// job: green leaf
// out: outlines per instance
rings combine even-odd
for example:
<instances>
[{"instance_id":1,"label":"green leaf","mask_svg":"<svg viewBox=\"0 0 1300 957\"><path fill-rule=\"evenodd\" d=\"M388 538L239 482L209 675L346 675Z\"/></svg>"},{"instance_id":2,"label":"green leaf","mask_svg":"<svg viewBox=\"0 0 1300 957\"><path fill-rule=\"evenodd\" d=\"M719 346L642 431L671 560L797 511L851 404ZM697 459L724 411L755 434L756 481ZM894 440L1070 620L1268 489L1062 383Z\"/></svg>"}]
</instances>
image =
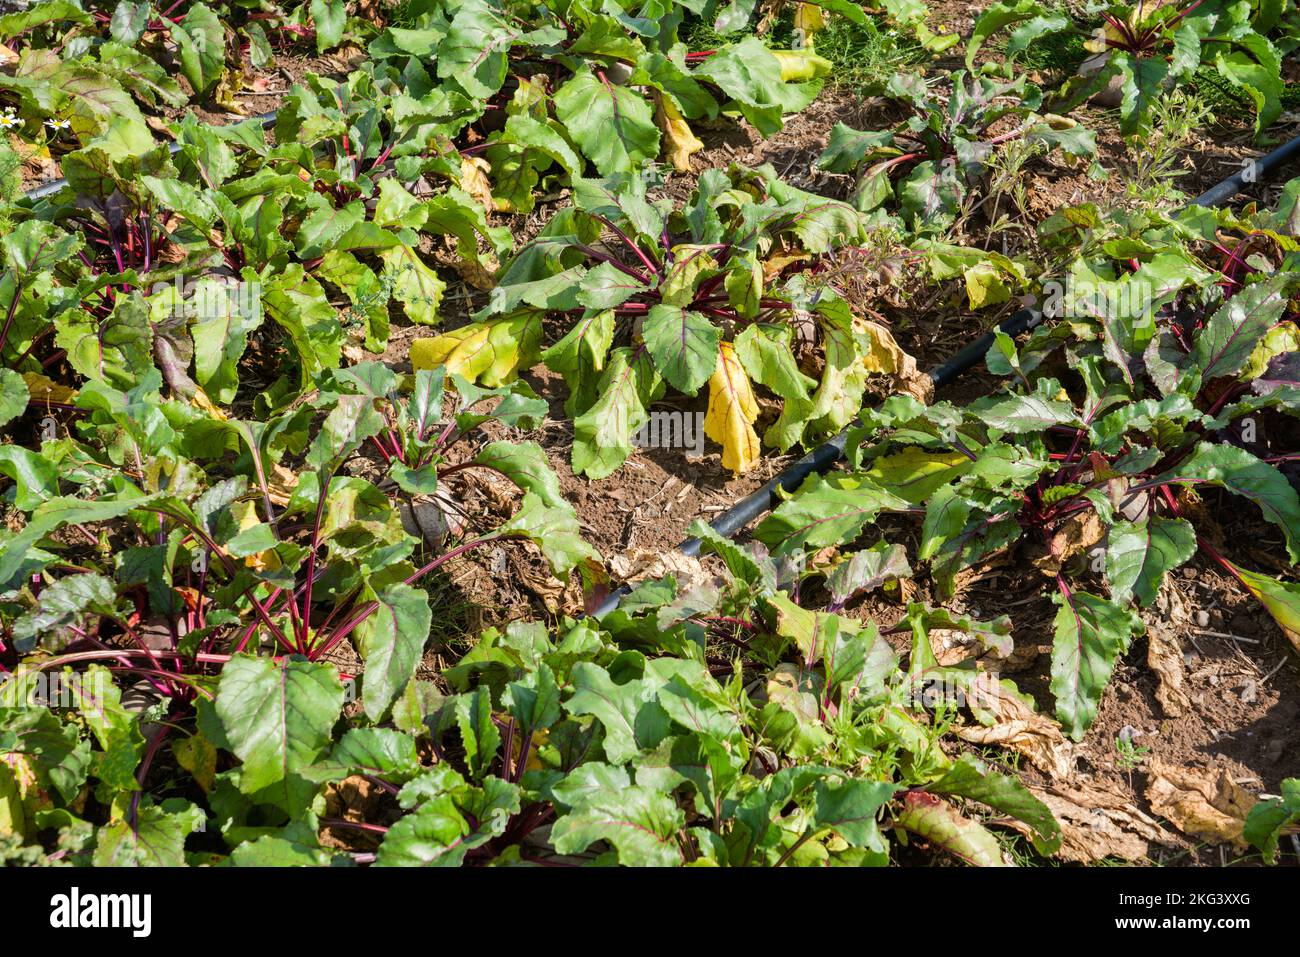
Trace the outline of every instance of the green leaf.
<instances>
[{"instance_id":1,"label":"green leaf","mask_svg":"<svg viewBox=\"0 0 1300 957\"><path fill-rule=\"evenodd\" d=\"M342 355L343 331L336 312L330 305L324 290L316 279L306 273L300 264L292 263L283 269L262 279L262 301L267 314L287 331L292 341L300 363L301 384L306 388L315 374L338 366Z\"/></svg>"},{"instance_id":2,"label":"green leaf","mask_svg":"<svg viewBox=\"0 0 1300 957\"><path fill-rule=\"evenodd\" d=\"M753 379L785 399L807 399L810 390L818 384L799 369L791 347L792 331L788 326L777 326L756 323L748 326L735 337L735 349L744 369Z\"/></svg>"},{"instance_id":3,"label":"green leaf","mask_svg":"<svg viewBox=\"0 0 1300 957\"><path fill-rule=\"evenodd\" d=\"M878 827L877 816L880 810L896 793L898 786L888 782L847 779L833 786L826 780L819 780L813 788L817 804L812 824L818 828L828 828L851 846L886 853L887 847Z\"/></svg>"},{"instance_id":4,"label":"green leaf","mask_svg":"<svg viewBox=\"0 0 1300 957\"><path fill-rule=\"evenodd\" d=\"M6 475L14 481L14 504L19 510L30 511L58 495L60 474L54 463L44 456L16 444L0 444L0 475Z\"/></svg>"},{"instance_id":5,"label":"green leaf","mask_svg":"<svg viewBox=\"0 0 1300 957\"><path fill-rule=\"evenodd\" d=\"M1164 83L1169 74L1169 63L1162 57L1140 57L1116 50L1112 50L1113 61L1120 71L1121 81L1121 131L1126 134L1136 133L1145 126L1155 101L1162 93Z\"/></svg>"},{"instance_id":6,"label":"green leaf","mask_svg":"<svg viewBox=\"0 0 1300 957\"><path fill-rule=\"evenodd\" d=\"M218 83L225 66L225 28L216 13L204 4L199 3L188 7L183 21L170 25L171 34L179 48L181 71L199 98L206 97Z\"/></svg>"},{"instance_id":7,"label":"green leaf","mask_svg":"<svg viewBox=\"0 0 1300 957\"><path fill-rule=\"evenodd\" d=\"M597 388L598 396L588 409L575 417L572 456L573 471L593 479L604 478L619 468L632 451L631 436L648 421L647 406L661 386L651 358L644 352L632 353L628 348L618 348L610 354L608 365Z\"/></svg>"},{"instance_id":8,"label":"green leaf","mask_svg":"<svg viewBox=\"0 0 1300 957\"><path fill-rule=\"evenodd\" d=\"M1110 528L1106 549L1106 570L1114 602L1124 603L1134 596L1140 606L1147 607L1154 601L1165 575L1190 559L1197 549L1195 529L1186 520L1152 515L1139 523L1119 522Z\"/></svg>"},{"instance_id":9,"label":"green leaf","mask_svg":"<svg viewBox=\"0 0 1300 957\"><path fill-rule=\"evenodd\" d=\"M781 79L781 65L772 52L757 37L749 36L739 42L722 48L693 71L695 77L715 83L727 96L732 98L744 116L764 136L769 136L781 129L784 99L784 85Z\"/></svg>"},{"instance_id":10,"label":"green leaf","mask_svg":"<svg viewBox=\"0 0 1300 957\"><path fill-rule=\"evenodd\" d=\"M1008 814L1030 825L1033 830L1031 839L1037 852L1047 857L1054 854L1061 844L1061 829L1049 808L1037 798L1016 778L993 771L982 761L970 755L962 755L939 780L927 786L927 790L937 794L959 796L978 801L1000 812Z\"/></svg>"},{"instance_id":11,"label":"green leaf","mask_svg":"<svg viewBox=\"0 0 1300 957\"><path fill-rule=\"evenodd\" d=\"M656 702L656 682L652 679L635 679L616 685L605 669L591 662L581 661L574 665L571 676L575 691L565 703L565 710L572 715L593 714L605 729L604 750L609 760L617 765L629 762L643 749L656 746L666 730L666 716Z\"/></svg>"},{"instance_id":12,"label":"green leaf","mask_svg":"<svg viewBox=\"0 0 1300 957\"><path fill-rule=\"evenodd\" d=\"M203 810L180 798L170 798L158 805L145 803L137 809L134 823L123 820L112 821L98 830L92 861L95 867L151 866L177 868L185 865L184 841L204 820Z\"/></svg>"},{"instance_id":13,"label":"green leaf","mask_svg":"<svg viewBox=\"0 0 1300 957\"><path fill-rule=\"evenodd\" d=\"M401 818L386 832L376 857L376 866L459 866L467 849L464 845L464 839L470 832L470 826L449 795L443 795L422 805L417 812Z\"/></svg>"},{"instance_id":14,"label":"green leaf","mask_svg":"<svg viewBox=\"0 0 1300 957\"><path fill-rule=\"evenodd\" d=\"M1069 18L1035 0L1002 0L984 10L976 20L967 43L965 61L968 69L975 70L976 54L987 39L993 34L1013 24L1025 24L1014 32L1005 52L1008 57L1025 48L1030 36L1040 37L1044 34L1061 30L1070 26Z\"/></svg>"},{"instance_id":15,"label":"green leaf","mask_svg":"<svg viewBox=\"0 0 1300 957\"><path fill-rule=\"evenodd\" d=\"M116 789L129 792L137 790L136 771L144 752L145 740L135 715L124 708L121 701L121 691L113 681L113 675L108 669L94 664L84 673L76 676L67 673L60 687L98 742L103 753L97 756L96 774L101 781Z\"/></svg>"},{"instance_id":16,"label":"green leaf","mask_svg":"<svg viewBox=\"0 0 1300 957\"><path fill-rule=\"evenodd\" d=\"M828 576L826 584L834 602L843 604L859 593L876 589L888 581L912 577L912 570L907 560L905 545L894 545L883 541L869 548L850 553L845 560L836 564Z\"/></svg>"},{"instance_id":17,"label":"green leaf","mask_svg":"<svg viewBox=\"0 0 1300 957\"><path fill-rule=\"evenodd\" d=\"M295 658L274 659L238 654L223 666L214 707L231 750L243 761L241 791L251 794L286 780L289 776L310 766L331 741L331 731L343 705L344 691L334 666Z\"/></svg>"},{"instance_id":18,"label":"green leaf","mask_svg":"<svg viewBox=\"0 0 1300 957\"><path fill-rule=\"evenodd\" d=\"M1254 502L1266 518L1282 530L1292 562L1300 563L1300 497L1281 472L1242 449L1233 445L1201 442L1190 457L1174 468L1151 480L1151 484L1217 485Z\"/></svg>"},{"instance_id":19,"label":"green leaf","mask_svg":"<svg viewBox=\"0 0 1300 957\"><path fill-rule=\"evenodd\" d=\"M435 325L439 320L437 311L446 287L445 283L419 256L411 246L400 244L392 248L384 250L379 254L384 263L383 278L392 284L392 296L404 306L407 317L415 322L426 325Z\"/></svg>"},{"instance_id":20,"label":"green leaf","mask_svg":"<svg viewBox=\"0 0 1300 957\"><path fill-rule=\"evenodd\" d=\"M830 478L815 476L806 483L795 497L783 503L757 526L754 536L769 547L774 555L785 555L804 549L816 549L829 545L853 541L867 524L883 510L904 510L911 507L907 501L868 481L839 476Z\"/></svg>"},{"instance_id":21,"label":"green leaf","mask_svg":"<svg viewBox=\"0 0 1300 957\"><path fill-rule=\"evenodd\" d=\"M420 761L415 740L411 735L387 728L350 728L332 749L329 755L310 768L307 776L320 780L338 780L352 774L368 774L380 777L393 784L401 784L414 778L425 770Z\"/></svg>"},{"instance_id":22,"label":"green leaf","mask_svg":"<svg viewBox=\"0 0 1300 957\"><path fill-rule=\"evenodd\" d=\"M318 53L323 53L327 50L340 44L343 38L347 19L346 3L342 0L310 0L309 9L316 28L316 47Z\"/></svg>"},{"instance_id":23,"label":"green leaf","mask_svg":"<svg viewBox=\"0 0 1300 957\"><path fill-rule=\"evenodd\" d=\"M542 359L550 369L561 374L571 393L565 404L565 412L572 416L592 407L598 397L598 386L613 339L615 328L615 315L611 308L585 315L558 341L541 354ZM598 270L592 270L587 275L585 282L593 277ZM580 300L585 293L579 292Z\"/></svg>"},{"instance_id":24,"label":"green leaf","mask_svg":"<svg viewBox=\"0 0 1300 957\"><path fill-rule=\"evenodd\" d=\"M471 0L458 6L438 52L437 65L439 78L452 78L472 97L485 99L495 94L505 81L507 69L507 55L517 33L500 12L481 0Z\"/></svg>"},{"instance_id":25,"label":"green leaf","mask_svg":"<svg viewBox=\"0 0 1300 957\"><path fill-rule=\"evenodd\" d=\"M505 476L521 489L534 493L545 506L553 508L566 508L566 503L560 488L559 480L552 468L543 449L535 442L498 441L490 443L482 448L473 459L476 464L489 468Z\"/></svg>"},{"instance_id":26,"label":"green leaf","mask_svg":"<svg viewBox=\"0 0 1300 957\"><path fill-rule=\"evenodd\" d=\"M190 328L194 349L195 379L213 401L220 404L229 404L234 398L239 384L238 365L247 347L249 334L261 326L263 319L260 297L252 298L234 294L230 287L214 279L201 279L195 285L194 300L200 304Z\"/></svg>"},{"instance_id":27,"label":"green leaf","mask_svg":"<svg viewBox=\"0 0 1300 957\"><path fill-rule=\"evenodd\" d=\"M573 508L566 502L549 506L536 492L526 491L519 509L511 519L496 530L497 534L527 538L540 548L556 576L563 575L584 561L599 561L599 555L593 547L584 540Z\"/></svg>"},{"instance_id":28,"label":"green leaf","mask_svg":"<svg viewBox=\"0 0 1300 957\"><path fill-rule=\"evenodd\" d=\"M25 412L30 398L28 387L22 376L9 368L0 368L0 425L5 425Z\"/></svg>"},{"instance_id":29,"label":"green leaf","mask_svg":"<svg viewBox=\"0 0 1300 957\"><path fill-rule=\"evenodd\" d=\"M455 714L465 752L465 761L474 780L480 780L487 775L501 745L501 736L492 717L491 691L485 686L480 686L474 692L457 696L455 700Z\"/></svg>"},{"instance_id":30,"label":"green leaf","mask_svg":"<svg viewBox=\"0 0 1300 957\"><path fill-rule=\"evenodd\" d=\"M1276 121L1281 114L1284 85L1281 78L1281 62L1277 51L1267 38L1259 34L1248 34L1236 38L1236 42L1248 49L1249 53L1238 50L1216 52L1215 64L1219 75L1244 92L1254 101L1256 112L1255 131L1257 136Z\"/></svg>"},{"instance_id":31,"label":"green leaf","mask_svg":"<svg viewBox=\"0 0 1300 957\"><path fill-rule=\"evenodd\" d=\"M333 407L325 418L308 451L306 458L307 464L313 468L326 471L333 470L360 447L361 443L378 432L384 426L384 419L376 408L374 398L367 395L339 395Z\"/></svg>"},{"instance_id":32,"label":"green leaf","mask_svg":"<svg viewBox=\"0 0 1300 957\"><path fill-rule=\"evenodd\" d=\"M4 542L4 548L0 550L0 585L8 583L20 569L30 548L47 535L64 525L92 523L120 517L135 508L139 508L158 500L159 495L135 497L107 498L91 501L70 497L52 498L36 510L22 530Z\"/></svg>"},{"instance_id":33,"label":"green leaf","mask_svg":"<svg viewBox=\"0 0 1300 957\"><path fill-rule=\"evenodd\" d=\"M1300 820L1300 779L1290 778L1282 781L1280 797L1261 800L1251 808L1244 826L1243 835L1251 844L1260 849L1267 863L1276 863L1279 837L1288 830L1294 834L1296 830L1295 826Z\"/></svg>"},{"instance_id":34,"label":"green leaf","mask_svg":"<svg viewBox=\"0 0 1300 957\"><path fill-rule=\"evenodd\" d=\"M971 404L970 411L984 423L1005 433L1014 434L1037 432L1059 425L1083 426L1070 402L1046 398L1040 394L1020 395L990 401L978 401Z\"/></svg>"},{"instance_id":35,"label":"green leaf","mask_svg":"<svg viewBox=\"0 0 1300 957\"><path fill-rule=\"evenodd\" d=\"M703 315L680 306L660 304L653 307L646 316L643 327L646 346L663 378L684 394L693 395L709 380L717 365L719 351L720 331Z\"/></svg>"},{"instance_id":36,"label":"green leaf","mask_svg":"<svg viewBox=\"0 0 1300 957\"><path fill-rule=\"evenodd\" d=\"M1249 285L1232 296L1207 319L1193 346L1192 359L1204 383L1216 378L1237 375L1262 337L1279 321L1288 303L1287 288L1293 284L1293 275L1283 273Z\"/></svg>"},{"instance_id":37,"label":"green leaf","mask_svg":"<svg viewBox=\"0 0 1300 957\"><path fill-rule=\"evenodd\" d=\"M649 102L633 91L601 79L584 69L576 74L555 92L554 101L557 118L563 123L578 146L603 176L635 172L658 156L660 137Z\"/></svg>"},{"instance_id":38,"label":"green leaf","mask_svg":"<svg viewBox=\"0 0 1300 957\"><path fill-rule=\"evenodd\" d=\"M373 721L379 721L414 676L430 632L432 616L427 594L418 588L400 583L385 587L377 593L367 589L362 599L376 602L377 609L363 621L356 630L358 651L366 665L362 685L362 701L366 715Z\"/></svg>"},{"instance_id":39,"label":"green leaf","mask_svg":"<svg viewBox=\"0 0 1300 957\"><path fill-rule=\"evenodd\" d=\"M551 832L551 842L559 854L579 854L598 841L604 841L615 847L619 864L637 867L668 867L681 865L683 859L675 838L685 822L684 815L671 796L647 787L634 785L621 788L602 790L590 796L556 821Z\"/></svg>"},{"instance_id":40,"label":"green leaf","mask_svg":"<svg viewBox=\"0 0 1300 957\"><path fill-rule=\"evenodd\" d=\"M328 866L339 852L319 846L318 825L308 820L297 820L275 833L264 834L249 842L240 843L231 851L230 862L238 867L311 867Z\"/></svg>"},{"instance_id":41,"label":"green leaf","mask_svg":"<svg viewBox=\"0 0 1300 957\"><path fill-rule=\"evenodd\" d=\"M1135 613L1103 598L1079 591L1058 592L1052 598L1059 608L1056 618L1051 670L1051 689L1056 701L1056 714L1066 732L1076 741L1080 741L1096 717L1101 698L1119 656L1127 651L1133 638L1143 632L1143 623Z\"/></svg>"},{"instance_id":42,"label":"green leaf","mask_svg":"<svg viewBox=\"0 0 1300 957\"><path fill-rule=\"evenodd\" d=\"M1300 584L1282 582L1268 576L1262 575L1237 566L1232 566L1241 583L1263 604L1295 649L1300 653Z\"/></svg>"}]
</instances>

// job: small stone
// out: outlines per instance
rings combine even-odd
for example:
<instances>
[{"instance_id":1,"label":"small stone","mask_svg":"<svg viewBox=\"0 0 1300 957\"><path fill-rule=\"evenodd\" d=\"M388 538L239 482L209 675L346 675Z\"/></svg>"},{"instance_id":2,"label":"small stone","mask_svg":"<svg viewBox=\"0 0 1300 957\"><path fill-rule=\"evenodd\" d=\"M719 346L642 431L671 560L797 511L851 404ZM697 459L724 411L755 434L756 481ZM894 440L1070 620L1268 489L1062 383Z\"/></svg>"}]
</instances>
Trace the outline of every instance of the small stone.
<instances>
[{"instance_id":1,"label":"small stone","mask_svg":"<svg viewBox=\"0 0 1300 957\"><path fill-rule=\"evenodd\" d=\"M1184 567L1182 570L1183 577L1187 579L1195 579L1198 574L1198 570L1193 567Z\"/></svg>"},{"instance_id":2,"label":"small stone","mask_svg":"<svg viewBox=\"0 0 1300 957\"><path fill-rule=\"evenodd\" d=\"M1196 612L1195 620L1198 627L1205 628L1209 626L1210 621L1210 617L1208 612L1204 610L1200 610Z\"/></svg>"},{"instance_id":3,"label":"small stone","mask_svg":"<svg viewBox=\"0 0 1300 957\"><path fill-rule=\"evenodd\" d=\"M1242 688L1240 695L1241 702L1248 704L1257 701L1258 691L1257 683L1253 680L1247 682Z\"/></svg>"}]
</instances>

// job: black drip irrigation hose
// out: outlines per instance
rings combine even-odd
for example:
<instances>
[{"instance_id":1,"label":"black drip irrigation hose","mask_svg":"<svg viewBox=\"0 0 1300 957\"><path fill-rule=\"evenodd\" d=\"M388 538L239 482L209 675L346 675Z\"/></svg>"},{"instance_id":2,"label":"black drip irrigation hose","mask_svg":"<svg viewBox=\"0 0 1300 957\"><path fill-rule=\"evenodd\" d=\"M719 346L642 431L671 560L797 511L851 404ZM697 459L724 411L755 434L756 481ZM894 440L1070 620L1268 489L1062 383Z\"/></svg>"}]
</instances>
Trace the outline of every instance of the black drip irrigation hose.
<instances>
[{"instance_id":1,"label":"black drip irrigation hose","mask_svg":"<svg viewBox=\"0 0 1300 957\"><path fill-rule=\"evenodd\" d=\"M779 504L781 493L793 492L809 475L826 471L843 457L848 433L847 428L792 464L757 490L739 501L711 523L712 529L723 537L731 537L755 519ZM1043 321L1043 313L1035 308L1023 308L931 370L929 375L936 390L950 383L982 360L994 342L997 329L1012 337L1032 329ZM1194 198L1188 206L1212 207L1223 204L1252 184L1264 181L1273 171L1300 156L1300 135ZM590 614L599 619L616 609L622 598L631 592L630 586L622 585L611 592ZM680 543L676 550L687 556L698 556L703 542L694 536Z\"/></svg>"},{"instance_id":2,"label":"black drip irrigation hose","mask_svg":"<svg viewBox=\"0 0 1300 957\"><path fill-rule=\"evenodd\" d=\"M22 199L33 202L49 198L61 192L68 184L66 178L59 178L22 193ZM278 111L273 110L262 114L244 119L230 125L235 126L257 122L265 129L275 122ZM182 144L178 141L174 141L169 144L170 155L178 153L182 148Z\"/></svg>"}]
</instances>

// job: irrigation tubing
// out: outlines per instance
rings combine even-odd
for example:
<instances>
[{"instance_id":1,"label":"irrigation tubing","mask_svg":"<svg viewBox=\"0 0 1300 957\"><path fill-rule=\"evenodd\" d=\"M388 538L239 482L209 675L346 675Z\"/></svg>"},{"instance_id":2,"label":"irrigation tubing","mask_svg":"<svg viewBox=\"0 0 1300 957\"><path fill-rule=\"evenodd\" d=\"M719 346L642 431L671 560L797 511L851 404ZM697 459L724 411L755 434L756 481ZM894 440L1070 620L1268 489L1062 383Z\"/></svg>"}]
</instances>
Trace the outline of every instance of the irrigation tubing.
<instances>
[{"instance_id":1,"label":"irrigation tubing","mask_svg":"<svg viewBox=\"0 0 1300 957\"><path fill-rule=\"evenodd\" d=\"M723 537L731 537L751 522L778 504L782 494L794 491L809 475L826 471L844 456L848 428L802 457L754 492L742 499L711 522L712 529ZM1040 310L1031 307L1019 310L997 326L995 330L987 332L928 372L936 390L950 383L982 360L995 340L996 330L1014 336L1039 326L1044 317ZM1300 135L1194 198L1188 206L1212 207L1225 203L1252 184L1265 181L1276 169L1300 157ZM598 619L616 609L622 598L632 591L626 584L612 591L590 614ZM676 550L687 556L698 556L703 542L693 536L680 543Z\"/></svg>"}]
</instances>

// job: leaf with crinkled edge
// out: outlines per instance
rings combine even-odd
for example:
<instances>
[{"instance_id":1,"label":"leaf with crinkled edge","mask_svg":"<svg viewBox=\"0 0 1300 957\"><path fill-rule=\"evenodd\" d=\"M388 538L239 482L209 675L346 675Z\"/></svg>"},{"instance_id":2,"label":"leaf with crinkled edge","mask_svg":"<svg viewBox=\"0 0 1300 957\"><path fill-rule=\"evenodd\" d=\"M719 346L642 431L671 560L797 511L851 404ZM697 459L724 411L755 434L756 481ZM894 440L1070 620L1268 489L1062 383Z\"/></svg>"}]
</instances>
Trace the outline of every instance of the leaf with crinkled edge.
<instances>
[{"instance_id":1,"label":"leaf with crinkled edge","mask_svg":"<svg viewBox=\"0 0 1300 957\"><path fill-rule=\"evenodd\" d=\"M447 284L425 263L411 246L400 244L389 249L382 250L379 254L385 265L383 272L384 278L392 282L392 296L403 305L408 318L415 322L426 325L434 325L439 321L438 308Z\"/></svg>"},{"instance_id":2,"label":"leaf with crinkled edge","mask_svg":"<svg viewBox=\"0 0 1300 957\"><path fill-rule=\"evenodd\" d=\"M1201 442L1190 456L1175 467L1151 480L1151 484L1217 485L1253 502L1259 507L1265 518L1282 529L1291 561L1300 564L1300 497L1282 473L1245 450L1233 445L1207 442Z\"/></svg>"},{"instance_id":3,"label":"leaf with crinkled edge","mask_svg":"<svg viewBox=\"0 0 1300 957\"><path fill-rule=\"evenodd\" d=\"M1106 570L1113 600L1125 603L1132 595L1142 607L1149 606L1154 600L1167 573L1188 561L1196 551L1196 534L1194 528L1184 519L1151 515L1139 523L1119 522L1110 528L1106 547Z\"/></svg>"},{"instance_id":4,"label":"leaf with crinkled edge","mask_svg":"<svg viewBox=\"0 0 1300 957\"><path fill-rule=\"evenodd\" d=\"M308 767L329 744L332 728L342 708L344 691L334 666L292 658L272 659L242 654L234 656L223 667L214 708L232 751L243 760L241 790L250 794L285 780L287 776Z\"/></svg>"},{"instance_id":5,"label":"leaf with crinkled edge","mask_svg":"<svg viewBox=\"0 0 1300 957\"><path fill-rule=\"evenodd\" d=\"M603 726L605 733L603 746L608 759L615 764L623 764L633 760L640 751L656 746L668 732L669 718L657 702L656 694L663 682L651 677L635 679L616 685L607 670L591 662L581 661L574 665L571 676L575 691L563 705L570 715L593 715Z\"/></svg>"},{"instance_id":6,"label":"leaf with crinkled edge","mask_svg":"<svg viewBox=\"0 0 1300 957\"><path fill-rule=\"evenodd\" d=\"M632 90L619 86L585 69L577 73L557 90L554 97L556 115L585 155L590 159L602 176L635 172L659 156L660 135L648 102Z\"/></svg>"},{"instance_id":7,"label":"leaf with crinkled edge","mask_svg":"<svg viewBox=\"0 0 1300 957\"><path fill-rule=\"evenodd\" d=\"M1294 274L1282 273L1249 285L1232 296L1209 316L1193 344L1191 357L1203 381L1238 374L1258 343L1280 319L1288 303L1287 289L1295 283Z\"/></svg>"},{"instance_id":8,"label":"leaf with crinkled edge","mask_svg":"<svg viewBox=\"0 0 1300 957\"><path fill-rule=\"evenodd\" d=\"M1064 729L1074 741L1080 741L1096 717L1101 698L1119 656L1127 652L1133 638L1143 632L1145 626L1135 613L1106 599L1080 591L1057 591L1052 600L1060 607L1056 617L1051 670L1051 688L1056 704L1056 714Z\"/></svg>"},{"instance_id":9,"label":"leaf with crinkled edge","mask_svg":"<svg viewBox=\"0 0 1300 957\"><path fill-rule=\"evenodd\" d=\"M581 853L596 841L605 841L615 848L619 863L625 866L679 867L683 861L676 837L686 821L674 798L651 788L634 785L615 790L603 790L589 796L569 812L558 818L551 831L551 841L557 852L564 854Z\"/></svg>"},{"instance_id":10,"label":"leaf with crinkled edge","mask_svg":"<svg viewBox=\"0 0 1300 957\"><path fill-rule=\"evenodd\" d=\"M561 576L583 562L599 562L600 557L595 548L582 538L581 530L574 509L566 502L549 506L538 494L526 490L521 506L508 522L498 527L494 534L527 538L540 548L555 575Z\"/></svg>"},{"instance_id":11,"label":"leaf with crinkled edge","mask_svg":"<svg viewBox=\"0 0 1300 957\"><path fill-rule=\"evenodd\" d=\"M759 524L754 534L758 540L769 546L774 555L785 555L806 548L818 548L852 541L882 510L901 511L910 508L910 503L868 480L853 476L812 476L794 497L784 502Z\"/></svg>"},{"instance_id":12,"label":"leaf with crinkled edge","mask_svg":"<svg viewBox=\"0 0 1300 957\"><path fill-rule=\"evenodd\" d=\"M204 822L205 816L200 808L180 798L170 798L158 804L144 803L136 809L133 821L115 819L97 830L92 860L95 867L121 867L132 866L181 867L185 865L184 846L185 838Z\"/></svg>"},{"instance_id":13,"label":"leaf with crinkled edge","mask_svg":"<svg viewBox=\"0 0 1300 957\"><path fill-rule=\"evenodd\" d=\"M632 452L631 436L649 420L647 405L662 391L662 383L648 354L643 350L634 352L624 346L613 351L597 388L597 399L584 411L575 417L571 459L573 471L593 479L604 478L619 468Z\"/></svg>"}]
</instances>

